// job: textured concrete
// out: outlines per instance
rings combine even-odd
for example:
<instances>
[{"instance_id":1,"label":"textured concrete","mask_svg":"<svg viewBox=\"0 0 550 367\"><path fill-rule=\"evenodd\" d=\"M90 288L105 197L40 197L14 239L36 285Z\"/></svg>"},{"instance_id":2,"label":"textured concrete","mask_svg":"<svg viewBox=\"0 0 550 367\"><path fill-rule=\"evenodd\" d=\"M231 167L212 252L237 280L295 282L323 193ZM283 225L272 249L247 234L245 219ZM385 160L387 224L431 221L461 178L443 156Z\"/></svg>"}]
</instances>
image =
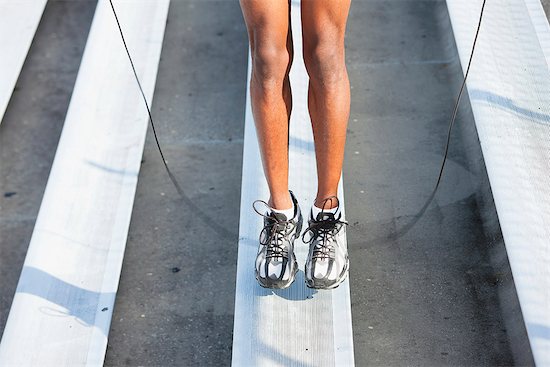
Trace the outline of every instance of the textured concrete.
<instances>
[{"instance_id":1,"label":"textured concrete","mask_svg":"<svg viewBox=\"0 0 550 367\"><path fill-rule=\"evenodd\" d=\"M463 105L452 136L450 153L440 190L430 208L421 216L416 215L435 184L447 131L447 124L462 75L450 29L444 1L353 1L347 33L347 62L353 89L344 174L351 268L352 311L357 365L532 365L502 239L468 103ZM149 129L105 362L105 366L217 366L230 364L242 159L247 52L246 31L237 1L172 0L153 106L158 133L168 161L186 194L180 199L165 172ZM51 1L0 130L0 277L0 326L2 331L32 231L95 6L93 1Z\"/></svg>"},{"instance_id":2,"label":"textured concrete","mask_svg":"<svg viewBox=\"0 0 550 367\"><path fill-rule=\"evenodd\" d=\"M110 334L105 366L133 365L156 366L220 366L230 364L231 356L242 160L247 61L247 36L238 2L226 1L171 1L168 21L152 112L156 119L157 130L169 164L185 192L185 199L179 197L165 172L150 129L147 139L134 209Z\"/></svg>"},{"instance_id":3,"label":"textured concrete","mask_svg":"<svg viewBox=\"0 0 550 367\"><path fill-rule=\"evenodd\" d=\"M488 219L495 218L494 207L478 198L483 187L484 167L475 138L471 113L462 113L457 124L471 127L467 133L455 132L444 180L434 204L408 233L402 230L414 217L432 188L440 162L448 120L461 75L444 2L409 1L405 2L355 1L352 6L347 43L347 58L353 89L353 98L344 171L349 229L354 332L357 365L486 365L515 363L498 294L510 276L497 221L484 229L481 210L486 210ZM106 365L226 365L230 356L237 223L242 153L242 128L246 71L246 35L238 5L222 2L173 2L153 108L170 164L186 189L187 198L180 201L167 178L149 135L112 328ZM521 319L516 312L513 327L521 329ZM215 282L218 273L228 282ZM494 247L501 263L491 255Z\"/></svg>"},{"instance_id":4,"label":"textured concrete","mask_svg":"<svg viewBox=\"0 0 550 367\"><path fill-rule=\"evenodd\" d=\"M0 294L0 331L3 331L24 260L61 131L95 8L96 1L56 1L49 2L45 11L0 128L0 277L1 281Z\"/></svg>"},{"instance_id":5,"label":"textured concrete","mask_svg":"<svg viewBox=\"0 0 550 367\"><path fill-rule=\"evenodd\" d=\"M425 213L419 212L436 182L453 105L462 77L445 4L421 1L393 2L353 2L349 30L348 57L353 96L344 174L347 216L351 224L349 231L352 303L357 365L496 365L531 364L526 337L493 204L484 194L489 187L472 117L466 98L453 133L449 155L442 182L434 201ZM524 343L522 351L512 349L511 340ZM394 31L405 24L406 31Z\"/></svg>"}]
</instances>

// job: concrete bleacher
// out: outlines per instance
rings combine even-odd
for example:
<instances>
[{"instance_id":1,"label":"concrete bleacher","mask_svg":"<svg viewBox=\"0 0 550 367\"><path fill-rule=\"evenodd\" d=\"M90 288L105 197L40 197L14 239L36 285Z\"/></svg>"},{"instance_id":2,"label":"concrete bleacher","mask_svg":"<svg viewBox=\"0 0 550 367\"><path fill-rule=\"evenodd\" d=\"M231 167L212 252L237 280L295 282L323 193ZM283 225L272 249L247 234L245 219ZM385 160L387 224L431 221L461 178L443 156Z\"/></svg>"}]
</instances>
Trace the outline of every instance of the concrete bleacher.
<instances>
[{"instance_id":1,"label":"concrete bleacher","mask_svg":"<svg viewBox=\"0 0 550 367\"><path fill-rule=\"evenodd\" d=\"M0 3L0 42L2 55L0 58L0 124L13 91L30 46L48 0L24 0L18 1L2 0Z\"/></svg>"},{"instance_id":2,"label":"concrete bleacher","mask_svg":"<svg viewBox=\"0 0 550 367\"><path fill-rule=\"evenodd\" d=\"M349 282L347 278L337 289L330 291L317 291L307 288L304 282L303 266L309 248L300 238L295 241L295 251L300 269L293 284L285 290L271 290L260 287L255 279L253 266L258 248L258 236L262 228L263 219L251 207L252 202L260 197L266 200L269 196L267 183L264 177L251 107L248 94L246 108L240 219L232 360L234 366L301 365L305 366L354 365L354 359ZM290 75L294 101L289 134L289 187L297 196L304 218L304 228L306 228L309 210L315 197L317 181L311 124L307 108L307 93L308 77L301 57L295 57ZM299 1L293 1L291 10L295 55L302 55ZM341 177L338 194L342 212L345 218L343 181ZM251 63L249 55L249 78L250 82Z\"/></svg>"},{"instance_id":3,"label":"concrete bleacher","mask_svg":"<svg viewBox=\"0 0 550 367\"><path fill-rule=\"evenodd\" d=\"M147 115L106 1L100 1L63 134L0 348L0 364L69 365L83 363L100 365L103 360L122 261L147 123ZM468 84L469 96L497 210L534 358L539 366L550 364L550 295L550 264L547 228L550 220L548 180L550 147L550 81L548 68L550 57L550 34L548 23L538 0L514 0L504 3L489 0ZM333 292L313 291L304 287L302 271L290 290L270 291L257 287L252 268L261 221L250 205L255 198L268 198L248 99L247 103L239 241L239 256L233 348L233 365L353 365L354 353L348 280ZM116 0L117 6L148 100L152 99L168 3L164 1L131 9L127 3ZM306 74L297 56L291 78L297 100L290 131L291 188L298 194L302 208L307 210L313 199L315 168L311 132L305 104ZM481 0L446 0L462 64L465 69L480 10ZM276 337L288 321L296 330L282 338ZM293 2L293 26L298 31L299 6ZM300 54L300 33L295 31L296 56ZM302 269L305 255L302 245L298 255ZM338 194L344 204L343 181Z\"/></svg>"},{"instance_id":4,"label":"concrete bleacher","mask_svg":"<svg viewBox=\"0 0 550 367\"><path fill-rule=\"evenodd\" d=\"M542 366L550 364L550 231L550 181L550 27L539 0L515 0L506 2L487 1L484 17L467 85L471 105L502 233L535 364ZM482 1L446 0L462 67L466 69L481 7Z\"/></svg>"},{"instance_id":5,"label":"concrete bleacher","mask_svg":"<svg viewBox=\"0 0 550 367\"><path fill-rule=\"evenodd\" d=\"M98 4L54 161L0 345L0 365L37 365L44 366L103 365L109 328L120 275L148 121L148 116L128 60L108 1L100 0ZM115 1L130 51L138 61L136 67L147 98L152 99L168 10L169 0L141 2L138 7L133 1Z\"/></svg>"}]
</instances>

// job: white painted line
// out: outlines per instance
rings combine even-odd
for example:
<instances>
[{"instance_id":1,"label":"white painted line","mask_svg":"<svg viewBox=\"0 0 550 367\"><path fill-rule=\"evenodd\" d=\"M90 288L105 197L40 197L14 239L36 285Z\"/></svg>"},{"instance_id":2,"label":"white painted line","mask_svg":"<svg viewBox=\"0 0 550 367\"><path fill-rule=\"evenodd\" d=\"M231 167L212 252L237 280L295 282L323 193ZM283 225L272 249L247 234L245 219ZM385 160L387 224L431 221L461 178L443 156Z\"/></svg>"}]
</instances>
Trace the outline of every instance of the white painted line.
<instances>
[{"instance_id":1,"label":"white painted line","mask_svg":"<svg viewBox=\"0 0 550 367\"><path fill-rule=\"evenodd\" d=\"M354 364L349 284L348 279L333 291L313 291L304 285L303 268L309 247L300 240L295 243L300 270L294 283L286 290L268 290L259 286L254 275L254 262L258 247L258 237L262 227L262 218L253 211L252 202L259 198L267 200L269 193L263 172L253 117L251 112L249 88L247 94L241 200L235 312L232 366L350 366ZM294 103L291 120L290 143L290 168L289 187L296 195L304 215L304 228L307 228L307 216L315 195L317 182L314 147L310 120L307 110L307 91L308 79L302 59L299 3L292 1L292 20L295 54L291 77ZM338 195L344 215L343 182L341 178ZM249 53L248 84L250 80L251 62Z\"/></svg>"},{"instance_id":2,"label":"white painted line","mask_svg":"<svg viewBox=\"0 0 550 367\"><path fill-rule=\"evenodd\" d=\"M148 115L128 61L108 0L99 0L54 161L0 347L0 365L74 366L83 364L98 366L103 364L114 303L117 290L148 123ZM168 11L169 0L115 0L115 5L148 101L152 99Z\"/></svg>"},{"instance_id":3,"label":"white painted line","mask_svg":"<svg viewBox=\"0 0 550 367\"><path fill-rule=\"evenodd\" d=\"M0 0L0 112L0 124L2 120L26 57L43 13L47 0Z\"/></svg>"},{"instance_id":4,"label":"white painted line","mask_svg":"<svg viewBox=\"0 0 550 367\"><path fill-rule=\"evenodd\" d=\"M540 366L550 366L550 111L550 76L547 59L550 53L548 23L541 7L534 4L535 0L510 0L506 1L488 1L467 86L479 137L501 228L535 363ZM467 64L481 6L482 0L446 0L461 61L464 68Z\"/></svg>"}]
</instances>

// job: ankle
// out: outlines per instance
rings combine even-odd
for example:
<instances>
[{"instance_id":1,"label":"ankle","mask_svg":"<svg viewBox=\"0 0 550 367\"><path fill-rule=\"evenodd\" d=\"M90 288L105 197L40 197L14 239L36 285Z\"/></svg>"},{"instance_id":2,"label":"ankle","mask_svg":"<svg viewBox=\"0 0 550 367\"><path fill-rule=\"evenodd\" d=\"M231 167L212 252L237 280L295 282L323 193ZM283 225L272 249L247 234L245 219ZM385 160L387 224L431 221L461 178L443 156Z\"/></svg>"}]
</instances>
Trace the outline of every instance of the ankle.
<instances>
[{"instance_id":1,"label":"ankle","mask_svg":"<svg viewBox=\"0 0 550 367\"><path fill-rule=\"evenodd\" d=\"M290 193L287 189L286 196L285 194L279 195L271 195L268 201L268 204L271 208L279 210L283 210L292 209L294 204L293 205L292 199L290 195Z\"/></svg>"},{"instance_id":2,"label":"ankle","mask_svg":"<svg viewBox=\"0 0 550 367\"><path fill-rule=\"evenodd\" d=\"M330 195L320 196L318 194L314 201L313 205L317 207L322 209L324 205L324 210L334 209L338 206L339 202L339 198L337 201L337 196L336 194L336 199L333 195L329 194Z\"/></svg>"}]
</instances>

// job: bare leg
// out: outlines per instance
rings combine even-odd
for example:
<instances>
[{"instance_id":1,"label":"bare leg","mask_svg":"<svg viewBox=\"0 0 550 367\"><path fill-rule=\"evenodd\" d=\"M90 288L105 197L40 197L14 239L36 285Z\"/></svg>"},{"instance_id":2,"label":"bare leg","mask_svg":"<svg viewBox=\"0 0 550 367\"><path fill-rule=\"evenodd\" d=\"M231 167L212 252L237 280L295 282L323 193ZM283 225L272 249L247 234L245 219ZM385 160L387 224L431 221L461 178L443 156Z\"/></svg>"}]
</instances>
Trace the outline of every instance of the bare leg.
<instances>
[{"instance_id":1,"label":"bare leg","mask_svg":"<svg viewBox=\"0 0 550 367\"><path fill-rule=\"evenodd\" d=\"M250 85L251 103L262 160L263 167L270 192L269 206L278 209L287 209L292 207L292 202L288 190L288 135L290 115L292 107L292 103L289 73L293 55L291 32L289 19L290 7L288 0L239 0L247 28L252 56L252 73Z\"/></svg>"},{"instance_id":2,"label":"bare leg","mask_svg":"<svg viewBox=\"0 0 550 367\"><path fill-rule=\"evenodd\" d=\"M315 203L318 207L322 206L324 198L337 195L337 190L342 170L347 127L350 108L350 85L345 62L344 36L351 0L302 0L301 4L302 16L304 61L310 79L308 93L308 107L312 122L317 163L318 187ZM332 208L336 206L336 200L326 202L326 208Z\"/></svg>"}]
</instances>

